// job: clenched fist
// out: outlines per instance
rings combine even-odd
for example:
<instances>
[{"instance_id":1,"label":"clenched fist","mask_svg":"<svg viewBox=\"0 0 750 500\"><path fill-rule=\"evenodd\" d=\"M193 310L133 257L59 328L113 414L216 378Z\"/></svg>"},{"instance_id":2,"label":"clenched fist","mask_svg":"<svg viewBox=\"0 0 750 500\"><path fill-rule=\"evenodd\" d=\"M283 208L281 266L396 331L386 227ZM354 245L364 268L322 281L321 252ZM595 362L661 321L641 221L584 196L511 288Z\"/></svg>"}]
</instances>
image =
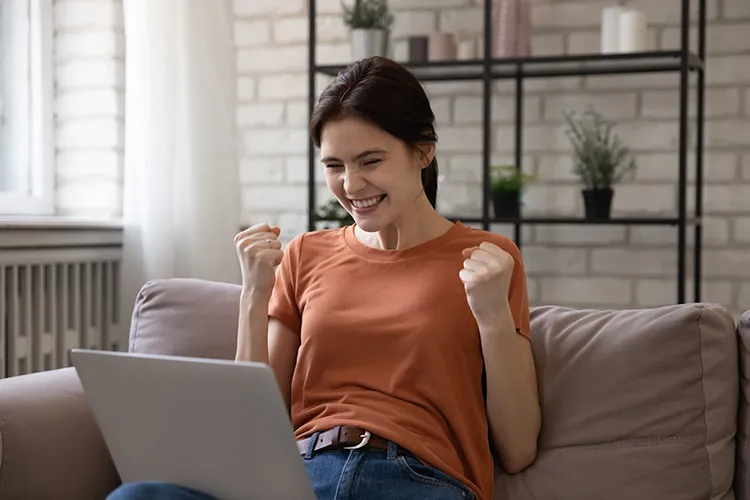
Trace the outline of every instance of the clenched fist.
<instances>
[{"instance_id":1,"label":"clenched fist","mask_svg":"<svg viewBox=\"0 0 750 500\"><path fill-rule=\"evenodd\" d=\"M513 257L504 250L489 242L483 242L477 247L468 248L463 251L464 260L463 267L459 272L459 276L465 287L468 303L476 320L480 324L492 324L503 306L507 306L511 276L515 265Z\"/></svg>"},{"instance_id":2,"label":"clenched fist","mask_svg":"<svg viewBox=\"0 0 750 500\"><path fill-rule=\"evenodd\" d=\"M243 292L267 294L269 297L275 284L275 267L281 263L283 253L281 249L281 242L277 239L280 232L279 227L271 227L267 224L261 222L237 234L234 239L235 246L242 272Z\"/></svg>"}]
</instances>

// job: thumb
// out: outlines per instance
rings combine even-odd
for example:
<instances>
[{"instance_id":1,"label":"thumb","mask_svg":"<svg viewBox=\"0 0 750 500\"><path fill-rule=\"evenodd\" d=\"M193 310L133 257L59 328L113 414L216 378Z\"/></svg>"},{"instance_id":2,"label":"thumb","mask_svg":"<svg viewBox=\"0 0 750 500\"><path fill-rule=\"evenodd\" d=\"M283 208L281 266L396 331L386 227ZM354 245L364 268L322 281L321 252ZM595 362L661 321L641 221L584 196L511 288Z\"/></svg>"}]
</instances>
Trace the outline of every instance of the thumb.
<instances>
[{"instance_id":1,"label":"thumb","mask_svg":"<svg viewBox=\"0 0 750 500\"><path fill-rule=\"evenodd\" d=\"M277 237L280 235L280 231L281 231L279 227L272 227L271 230Z\"/></svg>"},{"instance_id":2,"label":"thumb","mask_svg":"<svg viewBox=\"0 0 750 500\"><path fill-rule=\"evenodd\" d=\"M478 249L479 247L474 246L474 247L467 248L462 251L462 253L463 257L467 259L470 258L474 250Z\"/></svg>"}]
</instances>

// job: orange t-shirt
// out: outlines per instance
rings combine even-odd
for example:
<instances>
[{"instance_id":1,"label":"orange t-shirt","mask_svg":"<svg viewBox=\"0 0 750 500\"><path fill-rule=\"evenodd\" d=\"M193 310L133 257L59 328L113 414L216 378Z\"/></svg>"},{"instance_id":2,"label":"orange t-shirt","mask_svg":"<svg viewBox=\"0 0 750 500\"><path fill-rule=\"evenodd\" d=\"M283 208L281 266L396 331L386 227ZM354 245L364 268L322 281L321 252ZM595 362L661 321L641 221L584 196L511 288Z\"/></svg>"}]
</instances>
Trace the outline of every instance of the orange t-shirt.
<instances>
[{"instance_id":1,"label":"orange t-shirt","mask_svg":"<svg viewBox=\"0 0 750 500\"><path fill-rule=\"evenodd\" d=\"M398 444L431 465L462 481L482 500L491 499L494 474L482 384L483 362L478 326L469 307L459 273L463 266L462 250L488 240L510 253L516 259L508 297L518 333L529 337L529 311L525 276L518 247L508 238L457 223L442 236L405 250L371 249L355 238L353 227L305 233L291 241L279 266L269 314L302 336L291 391L291 417L297 439L340 425L356 425Z\"/></svg>"}]
</instances>

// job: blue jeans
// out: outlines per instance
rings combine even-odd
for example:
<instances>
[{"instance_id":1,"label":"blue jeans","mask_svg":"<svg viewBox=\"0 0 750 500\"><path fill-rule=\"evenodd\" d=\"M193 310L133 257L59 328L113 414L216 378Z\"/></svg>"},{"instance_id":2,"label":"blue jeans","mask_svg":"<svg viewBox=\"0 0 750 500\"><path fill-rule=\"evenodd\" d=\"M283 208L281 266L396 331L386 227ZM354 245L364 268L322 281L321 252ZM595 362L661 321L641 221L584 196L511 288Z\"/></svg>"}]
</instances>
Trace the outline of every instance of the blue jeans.
<instances>
[{"instance_id":1,"label":"blue jeans","mask_svg":"<svg viewBox=\"0 0 750 500\"><path fill-rule=\"evenodd\" d=\"M430 466L424 464L410 454L399 453L398 447L390 442L388 451L372 450L338 450L322 451L303 457L317 500L475 500L474 494L458 480ZM124 484L108 496L106 500L220 500L206 494L177 485L153 482Z\"/></svg>"}]
</instances>

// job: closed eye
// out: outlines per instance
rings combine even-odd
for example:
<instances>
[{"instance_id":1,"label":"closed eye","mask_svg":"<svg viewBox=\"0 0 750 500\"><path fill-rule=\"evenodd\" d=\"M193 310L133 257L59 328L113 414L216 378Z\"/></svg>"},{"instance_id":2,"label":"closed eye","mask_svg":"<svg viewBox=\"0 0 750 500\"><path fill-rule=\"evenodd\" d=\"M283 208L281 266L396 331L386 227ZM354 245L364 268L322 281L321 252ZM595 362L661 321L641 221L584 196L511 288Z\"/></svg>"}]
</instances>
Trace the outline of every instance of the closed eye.
<instances>
[{"instance_id":1,"label":"closed eye","mask_svg":"<svg viewBox=\"0 0 750 500\"><path fill-rule=\"evenodd\" d=\"M332 168L330 169L336 168L340 168L343 166L339 164L325 164L326 168Z\"/></svg>"},{"instance_id":2,"label":"closed eye","mask_svg":"<svg viewBox=\"0 0 750 500\"><path fill-rule=\"evenodd\" d=\"M368 160L364 162L364 165L367 166L373 166L378 164L382 161L379 159L371 159L373 160Z\"/></svg>"}]
</instances>

